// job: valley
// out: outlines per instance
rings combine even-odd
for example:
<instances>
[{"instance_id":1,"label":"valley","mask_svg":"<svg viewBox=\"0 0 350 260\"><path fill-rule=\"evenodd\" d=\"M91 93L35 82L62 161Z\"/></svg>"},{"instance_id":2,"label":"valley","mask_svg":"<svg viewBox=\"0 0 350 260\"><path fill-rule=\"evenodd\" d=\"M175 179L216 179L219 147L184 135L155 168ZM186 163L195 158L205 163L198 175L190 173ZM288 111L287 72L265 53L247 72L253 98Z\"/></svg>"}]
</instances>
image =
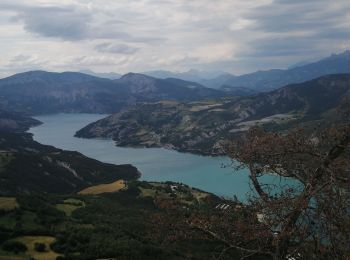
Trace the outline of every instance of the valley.
<instances>
[{"instance_id":1,"label":"valley","mask_svg":"<svg viewBox=\"0 0 350 260\"><path fill-rule=\"evenodd\" d=\"M291 84L268 92L265 88L258 91L249 88L224 86L221 90L210 89L196 83L173 78L159 79L140 74L130 73L112 80L72 72L56 73L33 71L0 80L0 245L0 259L103 259L107 258L134 259L208 259L218 257L222 259L238 259L253 252L254 259L271 259L271 253L255 248L272 249L280 231L276 229L277 214L281 214L283 220L297 198L304 196L310 202L312 193L304 192L311 186L317 194L319 182L327 181L327 176L318 177L319 169L328 168L334 171L336 188L346 189L346 177L347 153L343 156L348 144L348 117L346 106L350 96L350 74L327 75L300 83ZM342 144L328 148L339 139ZM262 204L256 204L258 196L262 197ZM300 218L310 213L302 210ZM230 241L238 241L239 246L232 245ZM305 248L311 247L311 243L305 241ZM315 171L315 165L323 165ZM252 141L247 147L244 142Z\"/></svg>"}]
</instances>

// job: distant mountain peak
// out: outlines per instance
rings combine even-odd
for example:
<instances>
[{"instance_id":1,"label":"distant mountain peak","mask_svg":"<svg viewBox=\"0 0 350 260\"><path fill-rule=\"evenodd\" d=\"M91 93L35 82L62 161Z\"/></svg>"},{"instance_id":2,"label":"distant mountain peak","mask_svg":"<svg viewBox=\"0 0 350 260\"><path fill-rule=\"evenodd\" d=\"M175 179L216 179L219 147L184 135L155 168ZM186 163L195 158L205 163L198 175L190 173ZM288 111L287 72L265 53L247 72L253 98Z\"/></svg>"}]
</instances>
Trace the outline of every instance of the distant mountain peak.
<instances>
[{"instance_id":1,"label":"distant mountain peak","mask_svg":"<svg viewBox=\"0 0 350 260\"><path fill-rule=\"evenodd\" d=\"M136 78L153 78L153 77L140 73L128 72L130 73L124 74L121 78L121 79Z\"/></svg>"}]
</instances>

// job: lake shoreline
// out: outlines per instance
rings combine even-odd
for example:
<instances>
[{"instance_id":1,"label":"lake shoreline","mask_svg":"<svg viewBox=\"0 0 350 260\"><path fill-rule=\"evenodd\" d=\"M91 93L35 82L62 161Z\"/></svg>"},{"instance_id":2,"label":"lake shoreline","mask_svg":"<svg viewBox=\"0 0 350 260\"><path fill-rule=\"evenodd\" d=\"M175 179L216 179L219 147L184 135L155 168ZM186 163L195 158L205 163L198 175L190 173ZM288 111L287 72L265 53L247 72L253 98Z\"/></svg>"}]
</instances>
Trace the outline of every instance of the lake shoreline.
<instances>
[{"instance_id":1,"label":"lake shoreline","mask_svg":"<svg viewBox=\"0 0 350 260\"><path fill-rule=\"evenodd\" d=\"M144 181L148 181L163 182L167 181L183 183L189 186L220 196L232 199L235 195L241 201L247 201L247 193L251 192L249 181L248 171L244 169L236 171L231 167L232 161L229 157L221 156L206 156L180 152L163 148L138 148L118 147L113 140L104 138L90 139L78 138L74 137L75 132L83 127L104 117L106 115L96 114L68 114L59 114L39 116L34 117L44 124L30 128L29 133L33 134L34 140L42 144L51 145L64 150L73 151L77 151L88 157L104 162L118 165L123 164L132 164L143 174L139 180ZM270 182L277 177L272 176L265 179Z\"/></svg>"}]
</instances>

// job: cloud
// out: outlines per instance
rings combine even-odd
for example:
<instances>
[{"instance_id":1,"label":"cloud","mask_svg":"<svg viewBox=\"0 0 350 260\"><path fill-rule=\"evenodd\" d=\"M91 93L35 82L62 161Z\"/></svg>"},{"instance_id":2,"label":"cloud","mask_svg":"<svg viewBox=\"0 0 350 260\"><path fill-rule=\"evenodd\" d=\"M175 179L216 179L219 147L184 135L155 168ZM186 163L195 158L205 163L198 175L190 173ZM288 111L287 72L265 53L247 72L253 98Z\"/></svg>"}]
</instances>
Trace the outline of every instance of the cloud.
<instances>
[{"instance_id":1,"label":"cloud","mask_svg":"<svg viewBox=\"0 0 350 260\"><path fill-rule=\"evenodd\" d=\"M22 23L25 30L38 35L46 37L56 37L68 40L77 40L87 37L89 29L89 25L92 19L91 14L85 10L79 9L73 6L42 6L36 5L30 6L22 4L22 5L11 4L4 2L0 4L0 8L4 11L6 10L14 14L12 21Z\"/></svg>"},{"instance_id":2,"label":"cloud","mask_svg":"<svg viewBox=\"0 0 350 260\"><path fill-rule=\"evenodd\" d=\"M96 46L95 49L100 52L104 52L120 54L132 54L136 53L139 49L139 48L134 47L126 45L127 44L119 44L107 43L103 43Z\"/></svg>"},{"instance_id":3,"label":"cloud","mask_svg":"<svg viewBox=\"0 0 350 260\"><path fill-rule=\"evenodd\" d=\"M0 61L0 67L14 71L22 69L25 62L13 59L20 54L31 58L26 61L28 66L37 66L36 61L46 61L41 65L54 70L80 69L77 66L84 66L100 72L113 70L120 73L131 71L143 71L155 69L163 69L184 71L191 68L221 70L228 71L237 74L263 69L287 67L301 60L313 60L350 48L350 0L221 0L214 1L210 0L88 0L0 0L0 30L1 38L0 45L3 55Z\"/></svg>"},{"instance_id":4,"label":"cloud","mask_svg":"<svg viewBox=\"0 0 350 260\"><path fill-rule=\"evenodd\" d=\"M27 31L39 34L39 35L47 37L58 37L69 40L73 40L86 38L88 34L88 25L91 18L88 14L86 14L65 9L58 9L54 10L45 8L42 8L30 13L22 13L18 15L19 19L23 20L24 24L24 29Z\"/></svg>"}]
</instances>

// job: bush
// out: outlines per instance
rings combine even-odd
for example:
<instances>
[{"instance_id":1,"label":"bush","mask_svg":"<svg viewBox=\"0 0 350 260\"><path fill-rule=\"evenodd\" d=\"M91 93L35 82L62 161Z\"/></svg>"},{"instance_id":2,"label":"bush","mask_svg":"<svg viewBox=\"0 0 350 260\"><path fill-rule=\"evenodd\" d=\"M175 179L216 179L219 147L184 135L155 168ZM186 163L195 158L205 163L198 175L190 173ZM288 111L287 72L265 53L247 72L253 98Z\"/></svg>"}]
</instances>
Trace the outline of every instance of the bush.
<instances>
[{"instance_id":1,"label":"bush","mask_svg":"<svg viewBox=\"0 0 350 260\"><path fill-rule=\"evenodd\" d=\"M45 252L46 248L46 245L43 243L35 243L34 245L34 249L38 252Z\"/></svg>"},{"instance_id":2,"label":"bush","mask_svg":"<svg viewBox=\"0 0 350 260\"><path fill-rule=\"evenodd\" d=\"M27 249L26 245L18 241L7 241L2 245L2 249L5 251L13 252L17 254L21 252L23 252L27 251Z\"/></svg>"}]
</instances>

